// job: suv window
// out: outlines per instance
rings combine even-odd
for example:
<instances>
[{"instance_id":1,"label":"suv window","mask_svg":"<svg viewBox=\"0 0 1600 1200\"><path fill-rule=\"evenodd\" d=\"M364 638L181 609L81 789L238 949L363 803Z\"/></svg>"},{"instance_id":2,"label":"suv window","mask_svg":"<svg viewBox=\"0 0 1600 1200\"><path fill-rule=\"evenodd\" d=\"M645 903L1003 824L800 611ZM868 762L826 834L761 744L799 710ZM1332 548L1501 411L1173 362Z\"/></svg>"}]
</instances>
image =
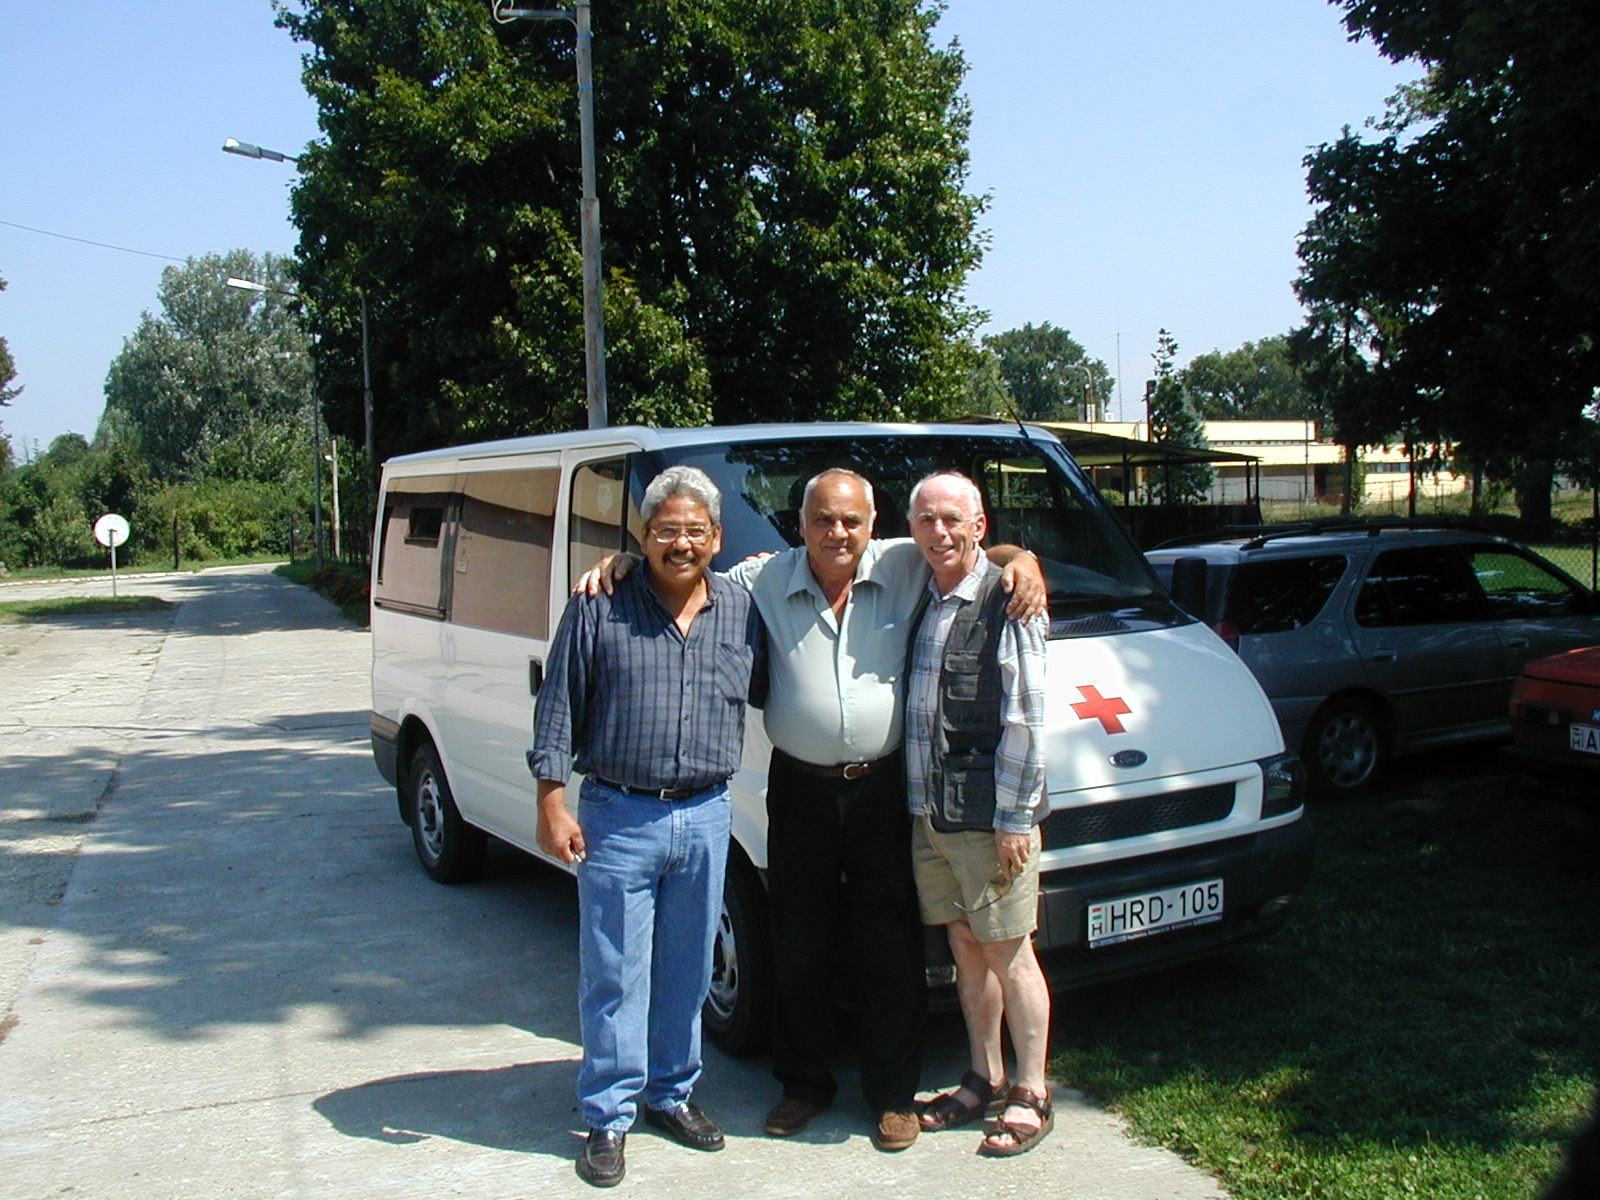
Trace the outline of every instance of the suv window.
<instances>
[{"instance_id":1,"label":"suv window","mask_svg":"<svg viewBox=\"0 0 1600 1200\"><path fill-rule=\"evenodd\" d=\"M1345 571L1349 561L1344 556L1329 555L1304 558L1261 560L1242 563L1233 571L1224 621L1234 626L1241 635L1281 632L1299 628L1313 621L1322 610Z\"/></svg>"},{"instance_id":2,"label":"suv window","mask_svg":"<svg viewBox=\"0 0 1600 1200\"><path fill-rule=\"evenodd\" d=\"M1361 626L1374 627L1465 622L1483 619L1482 593L1459 552L1451 547L1419 547L1386 551L1377 556L1356 600L1355 619Z\"/></svg>"},{"instance_id":3,"label":"suv window","mask_svg":"<svg viewBox=\"0 0 1600 1200\"><path fill-rule=\"evenodd\" d=\"M1531 559L1502 548L1471 550L1470 557L1473 572L1486 595L1492 615L1497 618L1521 618L1568 615L1583 611L1578 594L1570 584Z\"/></svg>"}]
</instances>

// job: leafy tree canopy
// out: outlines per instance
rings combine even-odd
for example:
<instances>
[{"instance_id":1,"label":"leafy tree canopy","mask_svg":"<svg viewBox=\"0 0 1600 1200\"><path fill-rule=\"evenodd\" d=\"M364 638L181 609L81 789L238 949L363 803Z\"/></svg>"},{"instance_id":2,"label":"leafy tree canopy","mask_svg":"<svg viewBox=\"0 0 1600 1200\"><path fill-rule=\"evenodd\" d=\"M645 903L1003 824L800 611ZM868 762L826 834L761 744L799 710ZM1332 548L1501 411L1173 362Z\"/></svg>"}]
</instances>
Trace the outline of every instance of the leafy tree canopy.
<instances>
[{"instance_id":1,"label":"leafy tree canopy","mask_svg":"<svg viewBox=\"0 0 1600 1200\"><path fill-rule=\"evenodd\" d=\"M596 8L593 44L611 419L666 424L822 417L920 418L941 414L962 394L974 364L969 334L978 316L960 300L967 272L979 259L979 199L965 193L967 116L960 53L930 44L936 10L925 0L616 0ZM578 125L571 30L557 23L530 25L518 45L501 45L482 0L300 0L279 19L307 47L305 83L318 104L324 137L305 151L293 205L327 414L340 433L360 435L359 294L368 298L376 433L381 453L583 424Z\"/></svg>"},{"instance_id":2,"label":"leafy tree canopy","mask_svg":"<svg viewBox=\"0 0 1600 1200\"><path fill-rule=\"evenodd\" d=\"M1181 372L1182 381L1202 418L1217 420L1314 420L1320 415L1295 368L1287 336L1275 336L1255 342L1248 341L1235 350L1197 355Z\"/></svg>"},{"instance_id":3,"label":"leafy tree canopy","mask_svg":"<svg viewBox=\"0 0 1600 1200\"><path fill-rule=\"evenodd\" d=\"M1082 346L1065 330L1045 322L1037 326L1030 324L985 338L982 345L996 357L1001 376L1021 416L1032 419L1095 420L1105 411L1111 392L1111 376L1104 363L1088 358Z\"/></svg>"},{"instance_id":4,"label":"leafy tree canopy","mask_svg":"<svg viewBox=\"0 0 1600 1200\"><path fill-rule=\"evenodd\" d=\"M279 258L234 251L192 259L164 271L159 290L160 314L146 313L110 368L106 385L107 405L96 440L103 444L126 442L136 447L156 481L166 483L216 476L281 482L309 471L307 408L310 393L307 343L293 312L292 285ZM254 281L274 290L256 292L227 287L224 281L231 276Z\"/></svg>"},{"instance_id":5,"label":"leafy tree canopy","mask_svg":"<svg viewBox=\"0 0 1600 1200\"><path fill-rule=\"evenodd\" d=\"M1380 425L1415 447L1456 442L1470 461L1523 475L1524 515L1547 516L1550 469L1562 444L1574 435L1600 379L1595 326L1600 316L1600 80L1593 49L1600 39L1600 8L1584 0L1514 3L1510 0L1336 0L1353 35L1371 39L1390 59L1419 59L1427 75L1395 98L1370 139L1350 133L1309 156L1309 189L1319 208L1301 243L1302 273L1296 287L1313 311L1300 350L1359 354L1364 370L1334 361L1313 367L1325 382L1342 380L1329 397L1344 438L1370 437Z\"/></svg>"},{"instance_id":6,"label":"leafy tree canopy","mask_svg":"<svg viewBox=\"0 0 1600 1200\"><path fill-rule=\"evenodd\" d=\"M16 374L15 364L5 338L0 335L0 407L7 405L23 388L11 386ZM4 471L11 463L12 452L9 438L0 425L0 472ZM0 292L5 291L7 284L3 277L0 277Z\"/></svg>"}]
</instances>

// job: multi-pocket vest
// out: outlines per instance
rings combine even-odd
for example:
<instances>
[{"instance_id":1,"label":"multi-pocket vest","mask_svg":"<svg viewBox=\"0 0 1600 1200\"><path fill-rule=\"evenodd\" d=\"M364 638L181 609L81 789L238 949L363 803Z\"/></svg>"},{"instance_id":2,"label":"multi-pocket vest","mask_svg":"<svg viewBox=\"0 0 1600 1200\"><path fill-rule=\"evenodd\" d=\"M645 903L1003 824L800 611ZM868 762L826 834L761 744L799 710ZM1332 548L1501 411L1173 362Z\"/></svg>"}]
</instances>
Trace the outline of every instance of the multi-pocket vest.
<instances>
[{"instance_id":1,"label":"multi-pocket vest","mask_svg":"<svg viewBox=\"0 0 1600 1200\"><path fill-rule=\"evenodd\" d=\"M995 756L1001 737L1002 684L999 663L999 641L1005 625L1008 595L1000 586L1000 570L989 562L974 600L957 611L945 647L938 688L933 752L929 783L931 824L940 831L992 830L996 805ZM1037 825L1043 806L1037 803L1031 817Z\"/></svg>"}]
</instances>

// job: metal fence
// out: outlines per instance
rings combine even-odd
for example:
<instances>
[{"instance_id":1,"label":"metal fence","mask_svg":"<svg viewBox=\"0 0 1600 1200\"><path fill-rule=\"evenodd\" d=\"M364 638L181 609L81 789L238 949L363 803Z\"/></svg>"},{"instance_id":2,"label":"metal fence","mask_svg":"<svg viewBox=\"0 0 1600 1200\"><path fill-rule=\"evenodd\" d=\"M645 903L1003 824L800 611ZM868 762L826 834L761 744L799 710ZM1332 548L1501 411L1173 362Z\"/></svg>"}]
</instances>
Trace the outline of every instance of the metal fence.
<instances>
[{"instance_id":1,"label":"metal fence","mask_svg":"<svg viewBox=\"0 0 1600 1200\"><path fill-rule=\"evenodd\" d=\"M1531 548L1570 575L1594 589L1600 589L1600 581L1597 577L1597 554L1595 544L1564 544L1533 544Z\"/></svg>"}]
</instances>

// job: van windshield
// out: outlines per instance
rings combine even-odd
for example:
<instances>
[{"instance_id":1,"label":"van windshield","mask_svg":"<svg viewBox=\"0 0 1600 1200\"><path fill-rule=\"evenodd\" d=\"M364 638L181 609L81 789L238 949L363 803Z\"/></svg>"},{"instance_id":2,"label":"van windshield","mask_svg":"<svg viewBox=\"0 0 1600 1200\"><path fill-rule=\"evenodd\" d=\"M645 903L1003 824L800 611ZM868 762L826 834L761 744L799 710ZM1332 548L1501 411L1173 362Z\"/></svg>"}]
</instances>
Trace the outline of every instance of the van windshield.
<instances>
[{"instance_id":1,"label":"van windshield","mask_svg":"<svg viewBox=\"0 0 1600 1200\"><path fill-rule=\"evenodd\" d=\"M910 491L917 481L936 470L956 470L972 478L982 491L989 523L986 545L1015 543L1040 555L1050 591L1053 638L1183 623L1189 620L1172 607L1144 560L1083 474L1055 441L924 434L809 438L680 448L666 456L651 454L636 464L635 496L658 470L673 462L706 470L723 493L724 546L714 565L723 570L750 555L801 544L799 509L805 482L824 469L841 466L858 472L874 484L877 513L875 537L909 537L905 513Z\"/></svg>"}]
</instances>

